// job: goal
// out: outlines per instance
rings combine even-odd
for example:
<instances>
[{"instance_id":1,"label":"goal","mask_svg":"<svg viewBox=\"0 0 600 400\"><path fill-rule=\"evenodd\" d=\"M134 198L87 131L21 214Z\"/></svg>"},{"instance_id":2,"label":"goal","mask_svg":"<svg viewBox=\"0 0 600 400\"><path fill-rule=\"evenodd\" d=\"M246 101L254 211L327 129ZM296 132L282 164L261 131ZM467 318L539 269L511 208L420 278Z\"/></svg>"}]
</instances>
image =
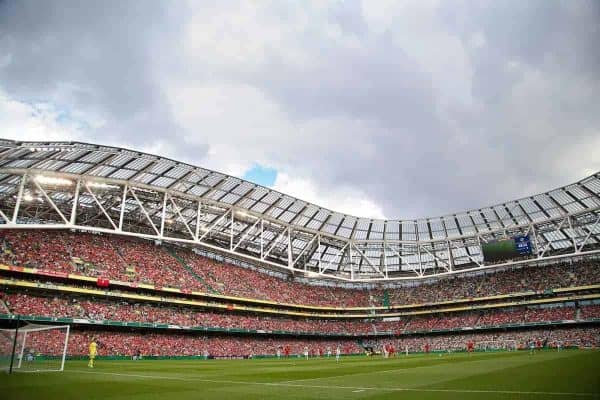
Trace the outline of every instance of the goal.
<instances>
[{"instance_id":1,"label":"goal","mask_svg":"<svg viewBox=\"0 0 600 400\"><path fill-rule=\"evenodd\" d=\"M63 371L69 337L70 325L62 325L54 326L28 323L26 325L13 329L0 329L0 369L10 372L34 372Z\"/></svg>"},{"instance_id":2,"label":"goal","mask_svg":"<svg viewBox=\"0 0 600 400\"><path fill-rule=\"evenodd\" d=\"M517 351L517 344L516 340L498 340L496 341L482 341L476 343L476 349L480 351Z\"/></svg>"}]
</instances>

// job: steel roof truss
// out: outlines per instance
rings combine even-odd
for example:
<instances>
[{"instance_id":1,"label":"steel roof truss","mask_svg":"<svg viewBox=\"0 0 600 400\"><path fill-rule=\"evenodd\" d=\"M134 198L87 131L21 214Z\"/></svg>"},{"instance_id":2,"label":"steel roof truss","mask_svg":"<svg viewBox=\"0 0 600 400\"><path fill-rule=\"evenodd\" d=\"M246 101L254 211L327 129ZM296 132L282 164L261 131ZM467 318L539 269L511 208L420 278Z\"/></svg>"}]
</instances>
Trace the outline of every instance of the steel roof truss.
<instances>
[{"instance_id":1,"label":"steel roof truss","mask_svg":"<svg viewBox=\"0 0 600 400\"><path fill-rule=\"evenodd\" d=\"M84 185L87 193L91 196L94 201L99 207L101 211L104 215L108 221L113 227L116 231L117 230L119 229L110 216L103 205L98 199L94 193L89 186L87 182Z\"/></svg>"},{"instance_id":2,"label":"steel roof truss","mask_svg":"<svg viewBox=\"0 0 600 400\"><path fill-rule=\"evenodd\" d=\"M150 224L156 233L159 237L162 236L160 231L159 230L156 226L146 209L140 201L133 187L129 187L129 192L131 193L140 209L141 209L147 220Z\"/></svg>"}]
</instances>

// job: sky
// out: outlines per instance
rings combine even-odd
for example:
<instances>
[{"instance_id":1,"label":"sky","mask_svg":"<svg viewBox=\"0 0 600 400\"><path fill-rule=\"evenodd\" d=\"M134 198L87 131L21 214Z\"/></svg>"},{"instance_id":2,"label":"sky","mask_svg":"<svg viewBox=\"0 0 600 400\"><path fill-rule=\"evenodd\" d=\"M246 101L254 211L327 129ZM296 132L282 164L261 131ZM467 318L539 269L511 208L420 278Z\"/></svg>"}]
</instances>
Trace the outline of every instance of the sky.
<instances>
[{"instance_id":1,"label":"sky","mask_svg":"<svg viewBox=\"0 0 600 400\"><path fill-rule=\"evenodd\" d=\"M126 147L168 157L244 178L343 213L372 218L408 219L459 212L541 192L581 179L600 170L600 4L597 0L365 1L146 1L0 0L0 137L19 140L72 140Z\"/></svg>"}]
</instances>

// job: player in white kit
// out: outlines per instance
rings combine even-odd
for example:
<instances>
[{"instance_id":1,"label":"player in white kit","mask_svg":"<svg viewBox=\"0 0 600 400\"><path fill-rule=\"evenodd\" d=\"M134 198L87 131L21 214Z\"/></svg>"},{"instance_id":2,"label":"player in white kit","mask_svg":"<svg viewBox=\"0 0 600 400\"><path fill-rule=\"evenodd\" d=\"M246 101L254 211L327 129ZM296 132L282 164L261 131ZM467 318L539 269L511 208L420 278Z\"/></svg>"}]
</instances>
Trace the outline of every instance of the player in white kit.
<instances>
[{"instance_id":1,"label":"player in white kit","mask_svg":"<svg viewBox=\"0 0 600 400\"><path fill-rule=\"evenodd\" d=\"M309 358L309 354L308 347L304 347L304 355L306 360L310 359Z\"/></svg>"},{"instance_id":2,"label":"player in white kit","mask_svg":"<svg viewBox=\"0 0 600 400\"><path fill-rule=\"evenodd\" d=\"M340 352L340 348L339 345L336 349L336 362L339 362L341 351Z\"/></svg>"}]
</instances>

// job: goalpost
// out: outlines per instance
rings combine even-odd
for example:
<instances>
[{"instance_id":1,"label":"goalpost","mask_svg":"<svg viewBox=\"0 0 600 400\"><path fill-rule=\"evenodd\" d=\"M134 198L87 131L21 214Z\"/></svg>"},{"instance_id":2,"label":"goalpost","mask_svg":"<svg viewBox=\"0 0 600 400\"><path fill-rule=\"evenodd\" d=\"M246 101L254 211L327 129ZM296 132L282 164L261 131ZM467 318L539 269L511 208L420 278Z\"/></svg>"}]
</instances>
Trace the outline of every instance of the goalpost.
<instances>
[{"instance_id":1,"label":"goalpost","mask_svg":"<svg viewBox=\"0 0 600 400\"><path fill-rule=\"evenodd\" d=\"M70 330L70 325L44 325L27 323L26 325L13 329L0 329L0 369L9 372L38 372L63 371L65 362Z\"/></svg>"},{"instance_id":2,"label":"goalpost","mask_svg":"<svg viewBox=\"0 0 600 400\"><path fill-rule=\"evenodd\" d=\"M476 343L476 349L480 351L517 351L517 340L493 340L491 341L481 341Z\"/></svg>"}]
</instances>

